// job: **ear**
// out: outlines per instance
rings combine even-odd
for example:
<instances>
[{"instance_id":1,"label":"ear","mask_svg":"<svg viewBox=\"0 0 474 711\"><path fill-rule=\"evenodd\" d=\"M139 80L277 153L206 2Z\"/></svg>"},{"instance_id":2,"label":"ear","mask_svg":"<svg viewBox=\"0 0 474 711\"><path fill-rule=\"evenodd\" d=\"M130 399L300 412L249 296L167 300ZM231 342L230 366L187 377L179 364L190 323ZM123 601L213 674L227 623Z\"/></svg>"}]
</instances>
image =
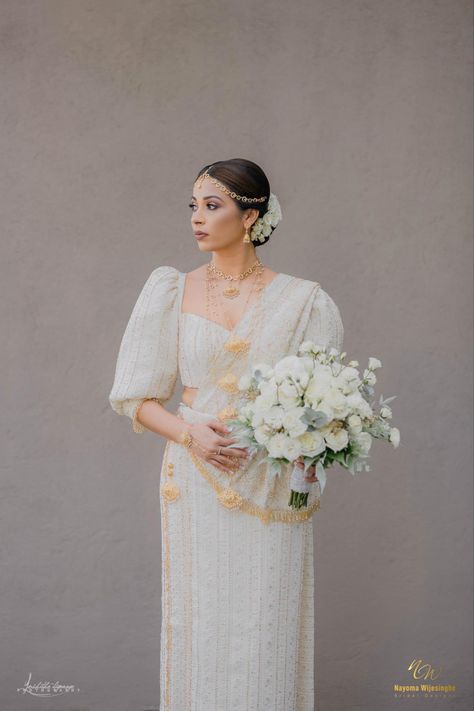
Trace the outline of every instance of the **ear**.
<instances>
[{"instance_id":1,"label":"ear","mask_svg":"<svg viewBox=\"0 0 474 711\"><path fill-rule=\"evenodd\" d=\"M259 216L259 212L258 209L254 208L250 208L245 211L245 215L244 222L245 227L249 228L252 226Z\"/></svg>"}]
</instances>

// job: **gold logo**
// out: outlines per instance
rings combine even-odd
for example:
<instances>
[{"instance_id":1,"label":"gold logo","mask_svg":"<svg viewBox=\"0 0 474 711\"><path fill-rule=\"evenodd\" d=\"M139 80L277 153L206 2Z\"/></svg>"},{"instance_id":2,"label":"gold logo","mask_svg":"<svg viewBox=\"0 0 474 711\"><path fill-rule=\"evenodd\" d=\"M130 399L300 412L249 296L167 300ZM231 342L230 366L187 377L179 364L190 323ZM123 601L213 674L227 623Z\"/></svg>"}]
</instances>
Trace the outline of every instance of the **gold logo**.
<instances>
[{"instance_id":1,"label":"gold logo","mask_svg":"<svg viewBox=\"0 0 474 711\"><path fill-rule=\"evenodd\" d=\"M440 678L442 667L436 666L420 658L414 658L407 666L408 678L404 683L393 683L393 694L395 698L405 699L410 698L422 698L449 699L453 698L456 692L456 686L445 682L432 683Z\"/></svg>"}]
</instances>

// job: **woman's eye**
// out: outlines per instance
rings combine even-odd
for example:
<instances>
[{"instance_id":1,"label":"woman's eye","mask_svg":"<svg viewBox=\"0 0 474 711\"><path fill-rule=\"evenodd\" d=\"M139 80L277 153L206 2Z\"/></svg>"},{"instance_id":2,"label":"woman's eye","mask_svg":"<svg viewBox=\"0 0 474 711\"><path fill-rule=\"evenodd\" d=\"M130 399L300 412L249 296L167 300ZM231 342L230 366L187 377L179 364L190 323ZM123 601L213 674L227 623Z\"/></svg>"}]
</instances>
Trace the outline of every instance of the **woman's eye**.
<instances>
[{"instance_id":1,"label":"woman's eye","mask_svg":"<svg viewBox=\"0 0 474 711\"><path fill-rule=\"evenodd\" d=\"M218 208L218 205L214 203L207 203L207 207ZM196 203L189 203L188 206L192 209L197 206Z\"/></svg>"}]
</instances>

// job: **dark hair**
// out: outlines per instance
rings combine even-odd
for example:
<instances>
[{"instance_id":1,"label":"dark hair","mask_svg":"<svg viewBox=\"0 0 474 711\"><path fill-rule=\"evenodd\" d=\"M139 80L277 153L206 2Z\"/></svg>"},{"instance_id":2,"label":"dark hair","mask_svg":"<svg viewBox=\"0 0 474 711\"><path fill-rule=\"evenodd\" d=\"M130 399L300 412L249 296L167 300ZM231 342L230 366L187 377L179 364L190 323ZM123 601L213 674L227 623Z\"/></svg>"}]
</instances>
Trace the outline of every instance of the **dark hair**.
<instances>
[{"instance_id":1,"label":"dark hair","mask_svg":"<svg viewBox=\"0 0 474 711\"><path fill-rule=\"evenodd\" d=\"M266 213L270 194L270 185L267 177L261 167L252 161L241 158L235 158L211 163L200 170L195 180L206 171L232 191L239 195L252 198L265 196L268 198L263 202L250 203L232 198L242 212L250 208L256 208L259 212L257 219ZM264 244L269 240L271 235L267 235L262 242L255 241L251 242L255 247Z\"/></svg>"}]
</instances>

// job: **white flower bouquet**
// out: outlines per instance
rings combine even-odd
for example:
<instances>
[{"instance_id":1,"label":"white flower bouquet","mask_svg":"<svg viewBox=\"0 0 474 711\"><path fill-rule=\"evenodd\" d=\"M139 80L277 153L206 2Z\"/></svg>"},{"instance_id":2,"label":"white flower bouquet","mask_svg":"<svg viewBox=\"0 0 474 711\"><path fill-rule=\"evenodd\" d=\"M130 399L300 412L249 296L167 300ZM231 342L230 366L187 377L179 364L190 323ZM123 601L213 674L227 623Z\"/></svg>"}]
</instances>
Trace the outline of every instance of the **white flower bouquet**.
<instances>
[{"instance_id":1,"label":"white flower bouquet","mask_svg":"<svg viewBox=\"0 0 474 711\"><path fill-rule=\"evenodd\" d=\"M270 476L279 475L283 464L294 463L290 484L289 506L296 509L306 505L311 484L305 479L307 470L314 464L322 495L326 484L326 470L336 462L353 473L371 470L367 462L373 438L386 440L397 448L400 441L400 430L390 425L392 411L389 404L396 396L384 399L381 394L377 407L374 397L375 370L381 367L381 360L371 357L361 377L356 359L344 364L346 353L333 348L328 349L306 340L301 345L298 354L285 357L271 367L264 363L255 364L250 375L243 375L237 384L241 393L237 403L237 417L226 421L238 442L233 446L246 447L252 453L266 450ZM295 466L297 461L304 463L304 467Z\"/></svg>"}]
</instances>

